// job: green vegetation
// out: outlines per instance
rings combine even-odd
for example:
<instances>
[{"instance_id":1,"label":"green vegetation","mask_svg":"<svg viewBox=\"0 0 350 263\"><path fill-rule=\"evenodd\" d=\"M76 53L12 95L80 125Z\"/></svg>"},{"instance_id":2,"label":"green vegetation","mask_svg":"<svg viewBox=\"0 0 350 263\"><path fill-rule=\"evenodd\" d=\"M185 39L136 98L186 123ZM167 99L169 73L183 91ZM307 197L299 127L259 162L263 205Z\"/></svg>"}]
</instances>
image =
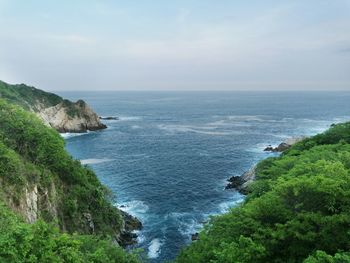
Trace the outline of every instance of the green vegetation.
<instances>
[{"instance_id":1,"label":"green vegetation","mask_svg":"<svg viewBox=\"0 0 350 263\"><path fill-rule=\"evenodd\" d=\"M119 211L111 203L111 196L109 192L98 180L95 174L68 155L64 148L64 141L56 131L47 127L33 114L0 99L0 255L0 262L136 262L136 256L127 254L120 248L112 243L112 239L118 238L122 230L123 219ZM24 223L24 219L29 220L33 216L40 220L33 224ZM37 207L31 207L28 199L37 198ZM16 216L10 210L17 212Z\"/></svg>"},{"instance_id":2,"label":"green vegetation","mask_svg":"<svg viewBox=\"0 0 350 263\"><path fill-rule=\"evenodd\" d=\"M81 109L81 107L85 105L85 101L79 100L76 104L59 96L53 93L46 92L42 90L23 84L19 84L13 85L0 81L0 98L2 98L13 104L19 105L26 110L37 112L45 108L51 107L56 105L62 103L66 109L67 114L71 117L79 116Z\"/></svg>"},{"instance_id":3,"label":"green vegetation","mask_svg":"<svg viewBox=\"0 0 350 263\"><path fill-rule=\"evenodd\" d=\"M27 110L38 111L37 104L40 103L45 107L49 107L54 106L62 102L63 98L55 94L46 92L23 84L18 84L14 85L8 84L0 80L0 98L6 99L9 102L20 106Z\"/></svg>"},{"instance_id":4,"label":"green vegetation","mask_svg":"<svg viewBox=\"0 0 350 263\"><path fill-rule=\"evenodd\" d=\"M57 228L40 220L33 224L26 224L8 209L7 207L0 203L0 262L17 262L34 263L38 262L47 263L59 263L63 262L80 263L90 262L97 263L135 263L139 262L137 254L128 254L121 248L113 244L111 240L105 239L90 235L71 235L64 233L60 233Z\"/></svg>"},{"instance_id":5,"label":"green vegetation","mask_svg":"<svg viewBox=\"0 0 350 263\"><path fill-rule=\"evenodd\" d=\"M85 102L79 101L74 104L54 94L48 93L23 85L9 85L0 81L0 97L7 100L0 99L0 262L139 262L139 256L127 253L112 241L120 238L123 227L123 220L119 210L111 205L112 197L110 193L98 180L95 174L68 155L64 148L64 141L55 130L47 128L35 115L7 102L16 104L27 110L36 111L39 105L52 106L63 102L71 116L78 114L76 107L83 107ZM299 262L310 263L322 262L327 263L337 263L350 262L350 122L333 126L326 132L304 140L295 145L278 157L266 159L258 164L256 171L256 180L248 189L249 193L244 203L224 215L213 217L200 234L199 239L183 250L175 261L179 263L185 262L222 263L230 262L251 263L295 263Z\"/></svg>"},{"instance_id":6,"label":"green vegetation","mask_svg":"<svg viewBox=\"0 0 350 263\"><path fill-rule=\"evenodd\" d=\"M309 263L320 262L331 263L350 262L350 123L335 125L325 133L303 140L278 157L266 159L258 164L256 174L256 180L250 187L246 201L226 214L212 218L210 222L200 234L199 239L181 252L175 262L239 262L243 263L250 262L258 263L263 262L302 262Z\"/></svg>"}]
</instances>

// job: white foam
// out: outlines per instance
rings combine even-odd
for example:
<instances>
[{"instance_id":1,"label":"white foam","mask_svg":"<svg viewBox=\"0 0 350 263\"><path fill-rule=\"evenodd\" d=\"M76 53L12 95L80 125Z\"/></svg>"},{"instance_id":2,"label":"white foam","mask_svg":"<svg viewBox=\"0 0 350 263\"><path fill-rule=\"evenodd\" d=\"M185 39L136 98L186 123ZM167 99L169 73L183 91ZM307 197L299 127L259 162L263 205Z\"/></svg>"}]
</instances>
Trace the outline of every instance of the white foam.
<instances>
[{"instance_id":1,"label":"white foam","mask_svg":"<svg viewBox=\"0 0 350 263\"><path fill-rule=\"evenodd\" d=\"M137 235L137 243L139 244L143 243L146 239L144 235L142 234L140 230L134 230L131 232Z\"/></svg>"},{"instance_id":2,"label":"white foam","mask_svg":"<svg viewBox=\"0 0 350 263\"><path fill-rule=\"evenodd\" d=\"M61 137L65 138L63 139L68 139L74 137L85 135L89 134L89 131L82 133L67 133L69 132L65 133L60 133Z\"/></svg>"},{"instance_id":3,"label":"white foam","mask_svg":"<svg viewBox=\"0 0 350 263\"><path fill-rule=\"evenodd\" d=\"M238 134L242 134L241 132L233 131L213 131L218 127L206 126L201 126L181 125L167 125L162 124L158 125L158 129L164 130L172 134L178 132L185 133L189 133L187 132L193 133L209 135L216 135L220 136Z\"/></svg>"},{"instance_id":4,"label":"white foam","mask_svg":"<svg viewBox=\"0 0 350 263\"><path fill-rule=\"evenodd\" d=\"M141 120L141 117L139 116L121 116L117 117L120 118L117 120L122 121L134 121Z\"/></svg>"},{"instance_id":5,"label":"white foam","mask_svg":"<svg viewBox=\"0 0 350 263\"><path fill-rule=\"evenodd\" d=\"M265 122L266 120L262 118L264 116L260 115L230 115L232 116L228 116L228 119L232 120L245 121L250 121L261 122Z\"/></svg>"},{"instance_id":6,"label":"white foam","mask_svg":"<svg viewBox=\"0 0 350 263\"><path fill-rule=\"evenodd\" d=\"M118 208L121 210L126 212L136 217L138 217L142 218L146 214L149 209L148 205L147 205L142 201L137 200L133 200L133 201L126 202L121 204L118 204Z\"/></svg>"},{"instance_id":7,"label":"white foam","mask_svg":"<svg viewBox=\"0 0 350 263\"><path fill-rule=\"evenodd\" d=\"M113 161L113 159L109 159L105 158L107 159L86 159L80 160L81 164L85 165L88 164L97 164L107 162Z\"/></svg>"},{"instance_id":8,"label":"white foam","mask_svg":"<svg viewBox=\"0 0 350 263\"><path fill-rule=\"evenodd\" d=\"M278 146L270 143L265 142L267 143L259 143L252 147L246 150L249 152L257 153L261 153L265 151L264 150L267 146L272 145L270 146L274 147ZM272 153L270 152L264 152L267 153Z\"/></svg>"},{"instance_id":9,"label":"white foam","mask_svg":"<svg viewBox=\"0 0 350 263\"><path fill-rule=\"evenodd\" d=\"M252 125L252 124L244 122L238 121L232 121L229 119L223 119L216 121L207 123L208 126L211 126L215 128L224 127L251 127Z\"/></svg>"},{"instance_id":10,"label":"white foam","mask_svg":"<svg viewBox=\"0 0 350 263\"><path fill-rule=\"evenodd\" d=\"M240 203L244 201L244 198L242 198L237 200L231 201L229 201L223 202L219 204L220 214L222 214L226 213L232 208L236 206Z\"/></svg>"},{"instance_id":11,"label":"white foam","mask_svg":"<svg viewBox=\"0 0 350 263\"><path fill-rule=\"evenodd\" d=\"M186 238L190 238L192 234L193 234L200 231L200 230L203 226L203 224L199 222L189 213L183 212L185 213L174 212L167 215L166 218L171 218L169 219L175 220L178 227L179 232Z\"/></svg>"},{"instance_id":12,"label":"white foam","mask_svg":"<svg viewBox=\"0 0 350 263\"><path fill-rule=\"evenodd\" d=\"M148 249L148 257L151 258L157 258L160 254L161 250L162 242L159 238L154 238L150 243Z\"/></svg>"}]
</instances>

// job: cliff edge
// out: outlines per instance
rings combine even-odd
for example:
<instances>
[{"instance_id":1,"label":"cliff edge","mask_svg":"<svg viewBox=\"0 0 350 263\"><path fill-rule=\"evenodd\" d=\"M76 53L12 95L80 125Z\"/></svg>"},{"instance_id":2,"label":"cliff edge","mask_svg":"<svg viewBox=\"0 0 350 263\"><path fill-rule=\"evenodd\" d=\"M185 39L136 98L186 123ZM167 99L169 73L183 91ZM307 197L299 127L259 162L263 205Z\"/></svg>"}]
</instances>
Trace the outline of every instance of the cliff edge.
<instances>
[{"instance_id":1,"label":"cliff edge","mask_svg":"<svg viewBox=\"0 0 350 263\"><path fill-rule=\"evenodd\" d=\"M34 112L45 124L52 127L58 131L63 133L66 132L78 132L76 133L99 130L107 127L103 124L97 114L91 109L87 103L82 100L78 100L77 102L72 102L52 93L46 92L24 84L19 84L13 85L0 81L0 98L2 98L13 104L18 105L28 111Z\"/></svg>"},{"instance_id":2,"label":"cliff edge","mask_svg":"<svg viewBox=\"0 0 350 263\"><path fill-rule=\"evenodd\" d=\"M108 236L123 246L136 242L136 236L132 234L133 230L142 228L141 223L135 218L121 211L111 204L115 202L110 191L102 185L93 171L72 158L65 150L63 138L54 130L46 126L34 114L0 99L0 202L6 205L26 222L31 224L41 220L56 225L62 232L75 233L85 235Z\"/></svg>"}]
</instances>

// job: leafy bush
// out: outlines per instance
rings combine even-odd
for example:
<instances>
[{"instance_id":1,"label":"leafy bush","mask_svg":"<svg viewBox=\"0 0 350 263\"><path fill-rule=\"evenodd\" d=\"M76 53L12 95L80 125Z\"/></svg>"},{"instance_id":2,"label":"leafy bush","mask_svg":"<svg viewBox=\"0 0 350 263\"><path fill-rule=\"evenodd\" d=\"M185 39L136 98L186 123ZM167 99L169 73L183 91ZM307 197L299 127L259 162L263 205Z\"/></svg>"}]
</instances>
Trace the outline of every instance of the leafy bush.
<instances>
[{"instance_id":1,"label":"leafy bush","mask_svg":"<svg viewBox=\"0 0 350 263\"><path fill-rule=\"evenodd\" d=\"M45 262L50 263L55 262L59 263L63 262L80 263L90 262L97 263L135 263L139 262L139 255L126 253L123 249L115 244L110 240L88 235L71 235L64 233L60 233L57 227L46 223L40 220L33 224L28 224L24 223L5 206L0 202L0 262L26 263Z\"/></svg>"}]
</instances>

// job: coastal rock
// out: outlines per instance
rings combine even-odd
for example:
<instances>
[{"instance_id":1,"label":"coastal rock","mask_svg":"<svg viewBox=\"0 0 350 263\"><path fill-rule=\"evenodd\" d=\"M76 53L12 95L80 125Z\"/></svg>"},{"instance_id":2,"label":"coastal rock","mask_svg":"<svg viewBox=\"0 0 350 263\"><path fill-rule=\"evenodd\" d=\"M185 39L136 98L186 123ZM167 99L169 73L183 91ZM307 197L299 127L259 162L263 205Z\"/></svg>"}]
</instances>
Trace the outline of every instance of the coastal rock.
<instances>
[{"instance_id":1,"label":"coastal rock","mask_svg":"<svg viewBox=\"0 0 350 263\"><path fill-rule=\"evenodd\" d=\"M242 177L243 176L232 176L232 177L228 179L228 183L229 182L226 186L225 189L236 189L241 186L243 185L244 181Z\"/></svg>"},{"instance_id":2,"label":"coastal rock","mask_svg":"<svg viewBox=\"0 0 350 263\"><path fill-rule=\"evenodd\" d=\"M288 149L293 145L297 143L306 138L305 136L300 136L302 137L297 137L289 138L283 142L278 145L277 147L273 147L270 145L267 146L264 150L264 151L277 152L282 152Z\"/></svg>"},{"instance_id":3,"label":"coastal rock","mask_svg":"<svg viewBox=\"0 0 350 263\"><path fill-rule=\"evenodd\" d=\"M124 246L128 246L137 243L137 234L133 231L140 230L141 230L143 226L142 225L141 221L140 221L135 217L121 210L119 210L123 219L124 224L122 228L122 230L118 238L118 243L123 245Z\"/></svg>"},{"instance_id":4,"label":"coastal rock","mask_svg":"<svg viewBox=\"0 0 350 263\"><path fill-rule=\"evenodd\" d=\"M199 233L195 232L197 233L192 234L191 236L191 240L194 241L199 240Z\"/></svg>"},{"instance_id":5,"label":"coastal rock","mask_svg":"<svg viewBox=\"0 0 350 263\"><path fill-rule=\"evenodd\" d=\"M79 133L88 131L93 131L102 129L106 128L106 125L102 124L99 118L95 112L82 100L78 100L76 103L72 103L68 106L64 103L60 103L54 106L40 110L37 114L47 125L49 125L58 131L63 133L68 132Z\"/></svg>"},{"instance_id":6,"label":"coastal rock","mask_svg":"<svg viewBox=\"0 0 350 263\"><path fill-rule=\"evenodd\" d=\"M53 93L48 92L23 84L17 84L13 85L0 81L0 98L2 98L13 104L17 105L28 111L35 113L38 117L42 119L46 125L50 126L60 132L77 132L79 133L88 131L93 131L106 128L106 126L102 123L96 113L82 100L78 100L76 103L63 98Z\"/></svg>"},{"instance_id":7,"label":"coastal rock","mask_svg":"<svg viewBox=\"0 0 350 263\"><path fill-rule=\"evenodd\" d=\"M230 182L226 185L225 189L234 189L241 193L242 194L247 194L248 190L248 187L255 179L256 166L253 166L253 167L244 173L240 176L233 176L227 180Z\"/></svg>"},{"instance_id":8,"label":"coastal rock","mask_svg":"<svg viewBox=\"0 0 350 263\"><path fill-rule=\"evenodd\" d=\"M119 117L113 116L109 116L105 117L101 116L98 118L101 120L119 120Z\"/></svg>"}]
</instances>

